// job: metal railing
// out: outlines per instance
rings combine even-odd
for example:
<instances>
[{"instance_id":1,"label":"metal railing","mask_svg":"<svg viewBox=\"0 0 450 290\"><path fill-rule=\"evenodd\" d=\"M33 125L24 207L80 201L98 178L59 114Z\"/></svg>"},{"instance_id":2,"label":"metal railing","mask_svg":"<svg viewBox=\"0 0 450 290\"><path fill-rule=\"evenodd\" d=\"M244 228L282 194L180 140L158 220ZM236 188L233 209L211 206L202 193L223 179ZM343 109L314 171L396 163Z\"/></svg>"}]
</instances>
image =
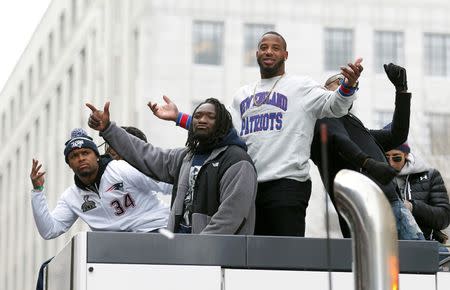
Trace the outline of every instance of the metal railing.
<instances>
[{"instance_id":1,"label":"metal railing","mask_svg":"<svg viewBox=\"0 0 450 290\"><path fill-rule=\"evenodd\" d=\"M382 191L374 182L367 177L355 171L347 170L341 170L336 176L334 182L334 191L337 208L349 225L351 230L353 241L352 245L353 253L353 268L356 290L397 290L399 285L398 280L399 271L398 248L396 222L390 205Z\"/></svg>"}]
</instances>

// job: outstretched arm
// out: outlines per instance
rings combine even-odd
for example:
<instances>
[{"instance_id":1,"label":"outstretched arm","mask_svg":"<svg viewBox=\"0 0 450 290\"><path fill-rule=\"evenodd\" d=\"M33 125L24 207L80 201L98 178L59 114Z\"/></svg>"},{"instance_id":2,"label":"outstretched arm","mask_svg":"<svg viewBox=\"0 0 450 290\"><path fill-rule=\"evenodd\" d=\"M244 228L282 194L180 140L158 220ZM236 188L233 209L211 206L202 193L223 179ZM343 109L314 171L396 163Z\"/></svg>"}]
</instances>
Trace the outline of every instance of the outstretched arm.
<instances>
[{"instance_id":1,"label":"outstretched arm","mask_svg":"<svg viewBox=\"0 0 450 290\"><path fill-rule=\"evenodd\" d=\"M165 103L164 105L159 105L156 103L149 102L147 105L156 117L163 120L173 121L177 123L175 124L185 129L189 128L192 118L190 115L180 112L179 111L175 103L170 100L170 98L164 95L163 99Z\"/></svg>"},{"instance_id":2,"label":"outstretched arm","mask_svg":"<svg viewBox=\"0 0 450 290\"><path fill-rule=\"evenodd\" d=\"M334 92L326 89L322 86L319 85L314 81L307 79L303 87L304 93L307 97L302 99L303 106L307 112L311 112L314 118L319 119L327 117L331 118L336 117L341 117L347 114L356 97L356 92L358 89L357 83L363 68L361 64L363 58L358 58L353 64L349 63L347 67L341 67L341 74L345 75L344 81L340 83L338 89Z\"/></svg>"},{"instance_id":3,"label":"outstretched arm","mask_svg":"<svg viewBox=\"0 0 450 290\"><path fill-rule=\"evenodd\" d=\"M104 105L104 111L100 111L94 106L90 104L86 104L92 111L89 119L88 124L92 129L100 131L100 134L122 158L144 174L163 182L169 183L173 183L178 170L179 165L186 154L186 150L182 149L173 149L169 150L158 148L136 137L129 134L123 129L119 127L113 122L110 121L109 106L109 101Z\"/></svg>"},{"instance_id":4,"label":"outstretched arm","mask_svg":"<svg viewBox=\"0 0 450 290\"><path fill-rule=\"evenodd\" d=\"M396 89L395 106L391 127L389 129L379 130L370 130L370 132L386 152L400 145L406 141L409 133L410 117L411 93L407 92L407 81L406 70L402 67L401 67L391 63L388 65L384 65L386 74Z\"/></svg>"},{"instance_id":5,"label":"outstretched arm","mask_svg":"<svg viewBox=\"0 0 450 290\"><path fill-rule=\"evenodd\" d=\"M46 240L55 238L64 233L71 227L76 220L77 216L62 199L59 200L55 209L50 214L44 191L44 176L45 172L41 172L39 171L42 166L38 160L33 159L32 164L32 168L30 176L33 186L31 202L32 206L33 216L40 235Z\"/></svg>"},{"instance_id":6,"label":"outstretched arm","mask_svg":"<svg viewBox=\"0 0 450 290\"><path fill-rule=\"evenodd\" d=\"M160 118L159 119L171 121L176 121L179 112L177 107L175 103L171 101L169 97L163 95L163 99L165 103L166 104L160 105L156 103L149 102L147 105L156 117Z\"/></svg>"}]
</instances>

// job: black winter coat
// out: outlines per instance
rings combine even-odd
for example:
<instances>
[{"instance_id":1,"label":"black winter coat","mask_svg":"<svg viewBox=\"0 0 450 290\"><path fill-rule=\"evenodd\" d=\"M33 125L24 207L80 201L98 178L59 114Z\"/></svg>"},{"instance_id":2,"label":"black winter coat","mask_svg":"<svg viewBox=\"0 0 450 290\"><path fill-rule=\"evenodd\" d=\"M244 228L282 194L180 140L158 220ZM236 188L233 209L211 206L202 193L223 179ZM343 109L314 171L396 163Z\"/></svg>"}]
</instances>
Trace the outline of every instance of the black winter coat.
<instances>
[{"instance_id":1,"label":"black winter coat","mask_svg":"<svg viewBox=\"0 0 450 290\"><path fill-rule=\"evenodd\" d=\"M429 239L433 229L436 230L441 230L446 228L450 223L450 207L448 194L442 177L439 171L435 169L428 170L430 171L411 174L406 177L409 183L411 196L407 197L413 203L413 215L426 238Z\"/></svg>"}]
</instances>

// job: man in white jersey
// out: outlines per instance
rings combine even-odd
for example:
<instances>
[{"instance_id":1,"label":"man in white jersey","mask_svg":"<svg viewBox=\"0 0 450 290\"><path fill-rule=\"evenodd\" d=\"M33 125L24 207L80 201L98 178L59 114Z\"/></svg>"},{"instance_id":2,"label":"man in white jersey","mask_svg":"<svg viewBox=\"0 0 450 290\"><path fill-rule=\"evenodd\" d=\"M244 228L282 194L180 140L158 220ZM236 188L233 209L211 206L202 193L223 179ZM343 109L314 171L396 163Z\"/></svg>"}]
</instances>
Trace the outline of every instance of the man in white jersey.
<instances>
[{"instance_id":1,"label":"man in white jersey","mask_svg":"<svg viewBox=\"0 0 450 290\"><path fill-rule=\"evenodd\" d=\"M53 239L68 231L79 217L93 230L105 231L148 232L154 232L167 226L169 211L168 207L157 198L156 193L172 189L166 184L156 182L140 172L123 160L112 160L109 155L100 156L96 145L83 129L74 129L71 133L71 137L65 144L65 161L74 172L75 184L66 189L62 194L55 208L50 213L44 192L45 172L40 171L42 166L38 160L33 159L30 176L33 187L32 194L32 207L34 219L40 235L45 239ZM51 259L43 263L39 271L36 290L44 289L43 276L44 269Z\"/></svg>"},{"instance_id":2,"label":"man in white jersey","mask_svg":"<svg viewBox=\"0 0 450 290\"><path fill-rule=\"evenodd\" d=\"M92 230L105 231L138 232L151 232L167 226L169 210L157 197L155 193L168 188L161 189L161 185L140 172L123 160L113 160L108 156L100 156L96 145L83 129L72 130L71 139L66 144L64 152L66 162L75 174L74 178L75 184L67 188L60 197L55 208L50 213L44 192L44 172L40 171L42 165L34 158L30 176L33 187L32 194L32 209L36 225L41 236L45 239L53 239L69 230L76 220L80 218L87 223Z\"/></svg>"},{"instance_id":3,"label":"man in white jersey","mask_svg":"<svg viewBox=\"0 0 450 290\"><path fill-rule=\"evenodd\" d=\"M271 31L264 34L259 42L256 55L260 70L261 79L242 87L235 93L230 110L235 128L248 147L248 153L253 160L258 174L258 189L256 201L256 214L255 235L277 235L304 236L306 211L311 193L311 185L308 160L310 155L310 147L316 120L325 117L340 117L346 114L355 98L354 94L357 89L357 81L363 69L361 65L362 59L357 59L354 64L349 63L347 67L341 67L341 72L345 78L336 91L330 92L308 77L285 74L285 64L288 54L286 42L282 36L276 32ZM179 112L174 103L164 96L165 105L149 104L154 114L159 118L176 121L177 125L187 127L191 119L186 115Z\"/></svg>"}]
</instances>

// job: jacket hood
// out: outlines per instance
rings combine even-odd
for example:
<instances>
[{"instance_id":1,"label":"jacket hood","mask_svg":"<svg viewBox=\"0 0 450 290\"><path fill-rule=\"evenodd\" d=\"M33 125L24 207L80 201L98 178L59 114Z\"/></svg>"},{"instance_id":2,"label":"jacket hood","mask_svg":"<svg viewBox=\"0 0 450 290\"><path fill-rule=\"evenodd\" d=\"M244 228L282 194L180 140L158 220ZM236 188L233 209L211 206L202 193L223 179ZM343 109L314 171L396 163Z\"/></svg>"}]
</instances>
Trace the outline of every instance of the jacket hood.
<instances>
[{"instance_id":1,"label":"jacket hood","mask_svg":"<svg viewBox=\"0 0 450 290\"><path fill-rule=\"evenodd\" d=\"M220 147L232 145L236 145L247 151L247 146L244 141L241 140L236 131L235 128L231 128L227 135L224 138L217 146L216 148L220 148Z\"/></svg>"},{"instance_id":2,"label":"jacket hood","mask_svg":"<svg viewBox=\"0 0 450 290\"><path fill-rule=\"evenodd\" d=\"M84 185L77 175L74 175L74 179L76 186L80 188L81 189L88 191L96 191L94 192L98 193L98 189L100 182L102 176L108 164L108 163L112 161L112 158L108 155L101 155L98 162L99 166L99 169L94 183L96 187L88 186Z\"/></svg>"},{"instance_id":3,"label":"jacket hood","mask_svg":"<svg viewBox=\"0 0 450 290\"><path fill-rule=\"evenodd\" d=\"M401 176L418 173L426 171L428 171L430 168L421 157L416 156L411 152L410 152L407 157L406 162L404 166L401 170L399 174Z\"/></svg>"}]
</instances>

